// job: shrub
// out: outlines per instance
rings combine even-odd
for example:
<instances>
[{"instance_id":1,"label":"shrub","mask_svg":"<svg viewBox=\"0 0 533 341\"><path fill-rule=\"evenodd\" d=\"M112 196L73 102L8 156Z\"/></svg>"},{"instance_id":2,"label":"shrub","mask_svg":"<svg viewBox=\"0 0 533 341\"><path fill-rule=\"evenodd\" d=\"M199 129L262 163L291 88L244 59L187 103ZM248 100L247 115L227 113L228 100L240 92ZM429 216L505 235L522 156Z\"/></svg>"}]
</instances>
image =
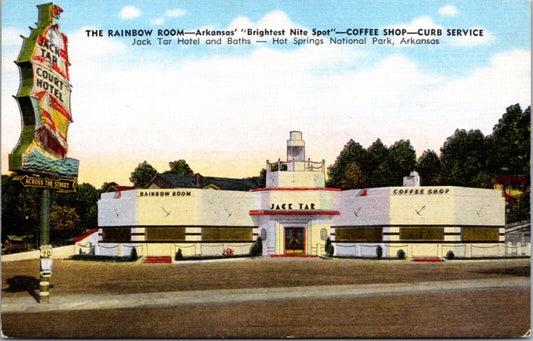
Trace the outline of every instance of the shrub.
<instances>
[{"instance_id":1,"label":"shrub","mask_svg":"<svg viewBox=\"0 0 533 341\"><path fill-rule=\"evenodd\" d=\"M106 256L98 255L78 254L74 254L67 259L72 260L91 261L112 262L128 262L132 261L131 257L127 256Z\"/></svg>"},{"instance_id":2,"label":"shrub","mask_svg":"<svg viewBox=\"0 0 533 341\"><path fill-rule=\"evenodd\" d=\"M381 246L377 246L376 248L376 252L377 258L378 260L382 258L383 252L383 250Z\"/></svg>"},{"instance_id":3,"label":"shrub","mask_svg":"<svg viewBox=\"0 0 533 341\"><path fill-rule=\"evenodd\" d=\"M175 255L175 259L176 261L184 259L183 258L182 252L181 248L179 248Z\"/></svg>"},{"instance_id":4,"label":"shrub","mask_svg":"<svg viewBox=\"0 0 533 341\"><path fill-rule=\"evenodd\" d=\"M334 254L334 248L331 241L330 237L328 237L326 241L325 247L325 251L327 256L330 257Z\"/></svg>"},{"instance_id":5,"label":"shrub","mask_svg":"<svg viewBox=\"0 0 533 341\"><path fill-rule=\"evenodd\" d=\"M397 251L397 258L400 259L405 259L406 255L404 251L401 249Z\"/></svg>"},{"instance_id":6,"label":"shrub","mask_svg":"<svg viewBox=\"0 0 533 341\"><path fill-rule=\"evenodd\" d=\"M448 251L445 258L449 260L455 259L454 258L454 253L452 251Z\"/></svg>"},{"instance_id":7,"label":"shrub","mask_svg":"<svg viewBox=\"0 0 533 341\"><path fill-rule=\"evenodd\" d=\"M253 257L262 255L262 239L259 235L256 240L254 244L251 246L250 251L250 256L254 256Z\"/></svg>"},{"instance_id":8,"label":"shrub","mask_svg":"<svg viewBox=\"0 0 533 341\"><path fill-rule=\"evenodd\" d=\"M130 255L130 260L132 260L133 261L138 259L138 257L137 252L135 247L134 246L131 250Z\"/></svg>"}]
</instances>

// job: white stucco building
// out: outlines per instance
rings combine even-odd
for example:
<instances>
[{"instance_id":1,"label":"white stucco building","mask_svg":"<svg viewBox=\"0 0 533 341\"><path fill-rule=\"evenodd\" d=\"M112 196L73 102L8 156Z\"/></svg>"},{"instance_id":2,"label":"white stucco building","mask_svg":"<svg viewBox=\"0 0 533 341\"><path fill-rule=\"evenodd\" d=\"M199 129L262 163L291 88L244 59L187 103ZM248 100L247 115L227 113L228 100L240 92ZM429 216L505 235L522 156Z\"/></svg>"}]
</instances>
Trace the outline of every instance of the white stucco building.
<instances>
[{"instance_id":1,"label":"white stucco building","mask_svg":"<svg viewBox=\"0 0 533 341\"><path fill-rule=\"evenodd\" d=\"M98 202L99 237L95 254L128 255L134 247L140 256L174 256L179 249L183 255L220 255L229 247L236 254L247 254L259 235L263 240L263 255L310 256L324 255L326 240L330 238L336 256L359 257L376 257L377 247L381 248L384 257L397 257L400 250L408 257L455 257L496 257L505 255L505 203L501 191L485 189L444 186L423 187L413 172L404 182L404 187L373 188L342 191L334 188L325 188L326 172L325 161L315 162L305 158L305 145L301 132L293 131L287 143L287 161L266 162L266 186L262 189L248 180L203 177L198 174L189 176L159 174L147 188L105 193Z\"/></svg>"}]
</instances>

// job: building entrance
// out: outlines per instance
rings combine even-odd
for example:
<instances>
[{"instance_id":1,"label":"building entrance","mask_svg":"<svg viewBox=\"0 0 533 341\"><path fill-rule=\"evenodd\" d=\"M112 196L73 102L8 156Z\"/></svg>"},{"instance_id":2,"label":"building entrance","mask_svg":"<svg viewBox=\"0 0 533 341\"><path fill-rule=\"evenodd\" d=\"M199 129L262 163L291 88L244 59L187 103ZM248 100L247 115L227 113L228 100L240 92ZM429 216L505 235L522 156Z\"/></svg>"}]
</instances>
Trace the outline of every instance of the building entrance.
<instances>
[{"instance_id":1,"label":"building entrance","mask_svg":"<svg viewBox=\"0 0 533 341\"><path fill-rule=\"evenodd\" d=\"M305 229L299 227L297 228L285 228L285 254L305 254Z\"/></svg>"}]
</instances>

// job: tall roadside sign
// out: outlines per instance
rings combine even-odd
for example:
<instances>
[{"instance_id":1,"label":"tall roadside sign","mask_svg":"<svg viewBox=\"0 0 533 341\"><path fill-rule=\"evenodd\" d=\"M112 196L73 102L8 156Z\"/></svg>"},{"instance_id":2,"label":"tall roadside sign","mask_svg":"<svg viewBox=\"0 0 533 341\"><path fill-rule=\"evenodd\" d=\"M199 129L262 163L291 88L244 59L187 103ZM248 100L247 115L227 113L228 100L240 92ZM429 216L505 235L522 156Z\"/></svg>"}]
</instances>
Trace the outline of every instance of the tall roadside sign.
<instances>
[{"instance_id":1,"label":"tall roadside sign","mask_svg":"<svg viewBox=\"0 0 533 341\"><path fill-rule=\"evenodd\" d=\"M67 36L60 31L57 21L63 11L60 7L51 3L38 5L38 26L31 29L30 37L23 37L22 49L16 62L19 68L21 82L16 97L22 118L22 128L19 140L9 157L9 170L16 173L14 180L19 181L26 187L36 187L41 189L40 232L40 303L49 303L49 291L52 272L52 248L49 240L50 190L61 192L72 192L76 190L79 165L79 160L66 157L68 148L67 137L69 124L73 121L70 103L71 88L69 72L68 43Z\"/></svg>"}]
</instances>

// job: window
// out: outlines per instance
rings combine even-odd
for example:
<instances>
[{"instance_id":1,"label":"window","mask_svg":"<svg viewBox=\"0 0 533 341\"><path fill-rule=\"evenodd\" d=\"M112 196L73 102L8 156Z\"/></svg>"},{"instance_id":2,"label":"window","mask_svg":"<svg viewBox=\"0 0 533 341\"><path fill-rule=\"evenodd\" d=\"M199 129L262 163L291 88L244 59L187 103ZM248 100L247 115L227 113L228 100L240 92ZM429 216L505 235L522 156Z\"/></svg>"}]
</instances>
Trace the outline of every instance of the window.
<instances>
[{"instance_id":1,"label":"window","mask_svg":"<svg viewBox=\"0 0 533 341\"><path fill-rule=\"evenodd\" d=\"M350 227L348 228L335 228L335 241L342 242L382 242L382 227Z\"/></svg>"},{"instance_id":2,"label":"window","mask_svg":"<svg viewBox=\"0 0 533 341\"><path fill-rule=\"evenodd\" d=\"M102 237L103 241L112 242L127 242L131 241L131 231L129 227L122 227L118 228L103 228L103 235Z\"/></svg>"},{"instance_id":3,"label":"window","mask_svg":"<svg viewBox=\"0 0 533 341\"><path fill-rule=\"evenodd\" d=\"M400 227L400 241L440 241L444 240L444 228L438 227Z\"/></svg>"},{"instance_id":4,"label":"window","mask_svg":"<svg viewBox=\"0 0 533 341\"><path fill-rule=\"evenodd\" d=\"M462 241L467 242L499 242L499 228L468 227L464 227L466 228L462 228L462 234L461 232Z\"/></svg>"},{"instance_id":5,"label":"window","mask_svg":"<svg viewBox=\"0 0 533 341\"><path fill-rule=\"evenodd\" d=\"M153 228L146 228L146 241L185 241L185 227L169 227L161 228L157 227L157 228L151 227Z\"/></svg>"},{"instance_id":6,"label":"window","mask_svg":"<svg viewBox=\"0 0 533 341\"><path fill-rule=\"evenodd\" d=\"M252 228L202 228L202 241L217 241L221 242L226 241L244 241L248 242L252 241Z\"/></svg>"}]
</instances>

